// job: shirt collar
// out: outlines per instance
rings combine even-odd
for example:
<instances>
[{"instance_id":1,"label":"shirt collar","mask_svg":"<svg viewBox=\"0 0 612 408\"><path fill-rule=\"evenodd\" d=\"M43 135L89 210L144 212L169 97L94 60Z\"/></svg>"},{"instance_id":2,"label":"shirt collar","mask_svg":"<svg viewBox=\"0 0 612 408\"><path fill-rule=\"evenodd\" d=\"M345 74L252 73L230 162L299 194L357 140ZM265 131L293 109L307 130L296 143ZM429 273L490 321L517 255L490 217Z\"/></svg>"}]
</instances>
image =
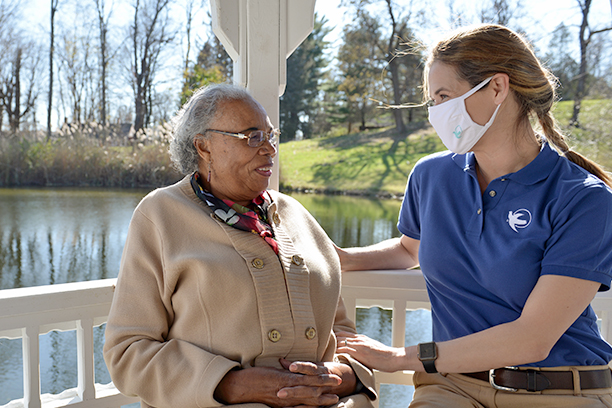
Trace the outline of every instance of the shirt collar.
<instances>
[{"instance_id":1,"label":"shirt collar","mask_svg":"<svg viewBox=\"0 0 612 408\"><path fill-rule=\"evenodd\" d=\"M504 178L509 179L524 185L533 185L547 178L552 171L554 167L561 158L557 152L550 146L546 140L543 140L540 152L533 161L519 171L502 176ZM452 159L465 173L476 177L475 168L475 156L473 152L469 152L463 155L453 154Z\"/></svg>"}]
</instances>

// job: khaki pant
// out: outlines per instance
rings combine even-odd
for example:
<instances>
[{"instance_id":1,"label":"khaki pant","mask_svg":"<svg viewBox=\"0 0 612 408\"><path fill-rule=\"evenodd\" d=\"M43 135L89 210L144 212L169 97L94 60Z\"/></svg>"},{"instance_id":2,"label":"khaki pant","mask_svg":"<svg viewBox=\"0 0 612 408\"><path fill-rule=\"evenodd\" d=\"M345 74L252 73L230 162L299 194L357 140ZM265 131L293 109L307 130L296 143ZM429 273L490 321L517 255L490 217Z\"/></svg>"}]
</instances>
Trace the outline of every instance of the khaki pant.
<instances>
[{"instance_id":1,"label":"khaki pant","mask_svg":"<svg viewBox=\"0 0 612 408\"><path fill-rule=\"evenodd\" d=\"M508 392L496 390L487 382L458 374L430 374L418 372L414 374L415 393L409 408L527 408L538 407L561 408L565 407L578 408L612 408L612 388L600 389L580 390L578 385L577 390L545 390L541 392L529 392L523 389L516 392ZM607 366L589 368L606 368Z\"/></svg>"}]
</instances>

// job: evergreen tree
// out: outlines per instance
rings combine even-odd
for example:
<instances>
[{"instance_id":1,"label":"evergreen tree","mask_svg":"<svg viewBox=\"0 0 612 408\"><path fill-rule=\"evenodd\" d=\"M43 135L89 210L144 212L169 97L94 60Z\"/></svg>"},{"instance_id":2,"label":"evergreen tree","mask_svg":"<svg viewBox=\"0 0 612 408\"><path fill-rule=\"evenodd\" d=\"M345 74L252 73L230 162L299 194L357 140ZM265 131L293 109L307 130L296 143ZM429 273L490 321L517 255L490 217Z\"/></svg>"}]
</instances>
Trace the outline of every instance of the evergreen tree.
<instances>
[{"instance_id":1,"label":"evergreen tree","mask_svg":"<svg viewBox=\"0 0 612 408\"><path fill-rule=\"evenodd\" d=\"M313 138L313 128L312 123L315 119L321 99L319 95L319 86L325 74L324 69L328 63L325 57L324 52L328 44L325 40L325 36L332 30L325 26L327 22L326 18L319 19L316 14L313 32L308 37L294 52L287 60L287 82L285 91L280 100L280 117L281 141L289 141L294 139L300 132L304 138Z\"/></svg>"}]
</instances>

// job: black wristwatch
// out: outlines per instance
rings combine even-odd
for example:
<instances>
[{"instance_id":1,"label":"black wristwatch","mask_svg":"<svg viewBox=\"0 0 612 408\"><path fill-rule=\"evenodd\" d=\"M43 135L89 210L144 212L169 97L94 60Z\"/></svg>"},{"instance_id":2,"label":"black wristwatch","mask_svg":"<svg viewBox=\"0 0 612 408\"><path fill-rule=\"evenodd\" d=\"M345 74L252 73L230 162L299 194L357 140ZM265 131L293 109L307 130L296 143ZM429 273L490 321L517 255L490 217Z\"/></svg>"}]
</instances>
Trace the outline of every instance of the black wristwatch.
<instances>
[{"instance_id":1,"label":"black wristwatch","mask_svg":"<svg viewBox=\"0 0 612 408\"><path fill-rule=\"evenodd\" d=\"M427 373L438 373L435 365L435 361L437 358L437 347L435 342L424 343L418 344L417 349L417 355L418 359L422 362L424 368Z\"/></svg>"}]
</instances>

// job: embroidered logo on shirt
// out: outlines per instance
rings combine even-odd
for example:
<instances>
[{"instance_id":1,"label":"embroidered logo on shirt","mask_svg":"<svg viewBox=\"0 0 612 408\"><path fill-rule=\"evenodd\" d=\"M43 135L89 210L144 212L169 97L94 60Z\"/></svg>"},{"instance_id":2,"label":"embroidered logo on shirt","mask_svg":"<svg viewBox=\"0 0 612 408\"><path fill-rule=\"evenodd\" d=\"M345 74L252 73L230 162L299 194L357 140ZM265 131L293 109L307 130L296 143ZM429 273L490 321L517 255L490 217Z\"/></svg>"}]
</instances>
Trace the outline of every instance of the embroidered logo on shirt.
<instances>
[{"instance_id":1,"label":"embroidered logo on shirt","mask_svg":"<svg viewBox=\"0 0 612 408\"><path fill-rule=\"evenodd\" d=\"M512 230L518 233L517 228L525 228L530 225L532 220L532 216L528 209L520 209L513 212L509 210L507 222Z\"/></svg>"}]
</instances>

